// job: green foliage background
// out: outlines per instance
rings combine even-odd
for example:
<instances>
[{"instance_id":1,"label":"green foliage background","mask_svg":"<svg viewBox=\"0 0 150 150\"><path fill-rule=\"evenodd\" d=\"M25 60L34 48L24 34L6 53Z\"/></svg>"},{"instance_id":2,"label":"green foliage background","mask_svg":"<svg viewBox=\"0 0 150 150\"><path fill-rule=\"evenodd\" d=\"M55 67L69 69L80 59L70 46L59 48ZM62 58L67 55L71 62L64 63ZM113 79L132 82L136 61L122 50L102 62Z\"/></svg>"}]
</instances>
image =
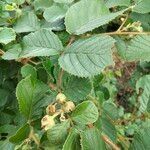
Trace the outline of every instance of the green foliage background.
<instances>
[{"instance_id":1,"label":"green foliage background","mask_svg":"<svg viewBox=\"0 0 150 150\"><path fill-rule=\"evenodd\" d=\"M113 149L117 150L121 149L126 150L150 150L150 42L150 0L47 0L0 0L0 150L28 150L32 149L51 150L98 150ZM46 110L47 106L57 104L55 115L59 109L64 111L54 117L55 124L46 131L41 128L41 120L46 114L51 118L53 118ZM56 99L57 93L63 93L66 97L66 103L58 105ZM76 108L67 110L67 102L73 102Z\"/></svg>"}]
</instances>

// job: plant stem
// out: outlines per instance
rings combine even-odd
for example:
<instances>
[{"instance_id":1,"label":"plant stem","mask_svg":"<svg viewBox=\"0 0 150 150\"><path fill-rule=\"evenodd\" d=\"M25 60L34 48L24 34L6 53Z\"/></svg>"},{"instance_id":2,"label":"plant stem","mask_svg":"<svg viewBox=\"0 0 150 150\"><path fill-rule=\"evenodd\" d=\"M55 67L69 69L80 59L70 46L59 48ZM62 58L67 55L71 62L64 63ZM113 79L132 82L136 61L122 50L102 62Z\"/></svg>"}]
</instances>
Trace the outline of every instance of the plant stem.
<instances>
[{"instance_id":1,"label":"plant stem","mask_svg":"<svg viewBox=\"0 0 150 150\"><path fill-rule=\"evenodd\" d=\"M31 129L29 137L31 139L35 142L38 147L40 146L40 141L36 136L34 132L34 130L32 126Z\"/></svg>"},{"instance_id":2,"label":"plant stem","mask_svg":"<svg viewBox=\"0 0 150 150\"><path fill-rule=\"evenodd\" d=\"M0 49L0 55L3 55L4 53L4 51Z\"/></svg>"},{"instance_id":3,"label":"plant stem","mask_svg":"<svg viewBox=\"0 0 150 150\"><path fill-rule=\"evenodd\" d=\"M63 73L64 75L64 70L62 68L60 72L59 72L57 84L57 88L59 91L60 92L61 92L61 88Z\"/></svg>"},{"instance_id":4,"label":"plant stem","mask_svg":"<svg viewBox=\"0 0 150 150\"><path fill-rule=\"evenodd\" d=\"M122 32L120 31L126 22L128 18L128 14L126 17L119 28L118 28L117 32Z\"/></svg>"},{"instance_id":5,"label":"plant stem","mask_svg":"<svg viewBox=\"0 0 150 150\"><path fill-rule=\"evenodd\" d=\"M102 138L105 142L106 143L111 146L113 150L120 150L120 148L109 139L106 135L102 135Z\"/></svg>"}]
</instances>

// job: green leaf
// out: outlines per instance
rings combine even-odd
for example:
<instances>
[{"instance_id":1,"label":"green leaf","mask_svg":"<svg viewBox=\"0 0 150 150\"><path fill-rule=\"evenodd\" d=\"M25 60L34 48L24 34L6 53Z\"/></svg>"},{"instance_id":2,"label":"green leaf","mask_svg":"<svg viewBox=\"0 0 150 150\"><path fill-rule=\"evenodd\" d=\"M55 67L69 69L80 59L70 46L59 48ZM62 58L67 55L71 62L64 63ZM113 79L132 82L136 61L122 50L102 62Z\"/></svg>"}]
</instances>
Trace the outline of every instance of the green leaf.
<instances>
[{"instance_id":1,"label":"green leaf","mask_svg":"<svg viewBox=\"0 0 150 150\"><path fill-rule=\"evenodd\" d=\"M113 64L112 54L111 49L115 41L114 40L114 39L109 36L105 35L101 35L103 36L94 36L83 40L79 40L72 44L70 47L66 48L65 52L63 53L59 59L59 63L60 65L63 69L71 74L81 77L88 77L96 75L101 73L102 70L106 67Z\"/></svg>"},{"instance_id":2,"label":"green leaf","mask_svg":"<svg viewBox=\"0 0 150 150\"><path fill-rule=\"evenodd\" d=\"M0 28L0 43L5 44L11 43L10 42L15 40L16 39L16 35L14 30L11 28L3 27L5 28Z\"/></svg>"},{"instance_id":3,"label":"green leaf","mask_svg":"<svg viewBox=\"0 0 150 150\"><path fill-rule=\"evenodd\" d=\"M148 0L140 0L135 6L133 9L134 12L142 13L142 14L150 12L150 1Z\"/></svg>"},{"instance_id":4,"label":"green leaf","mask_svg":"<svg viewBox=\"0 0 150 150\"><path fill-rule=\"evenodd\" d=\"M89 79L75 77L73 76L72 75L68 82L65 86L64 93L67 97L68 98L73 101L76 102L78 102L82 100L90 93L91 89L91 84L89 80Z\"/></svg>"},{"instance_id":5,"label":"green leaf","mask_svg":"<svg viewBox=\"0 0 150 150\"><path fill-rule=\"evenodd\" d=\"M52 128L47 131L47 135L48 139L51 144L60 144L64 142L67 136L69 127L70 127L70 123L68 119L67 121L62 122L61 124L57 124Z\"/></svg>"},{"instance_id":6,"label":"green leaf","mask_svg":"<svg viewBox=\"0 0 150 150\"><path fill-rule=\"evenodd\" d=\"M6 60L9 60L18 59L20 54L22 51L21 45L19 44L15 44L10 47L8 49L3 55L2 58Z\"/></svg>"},{"instance_id":7,"label":"green leaf","mask_svg":"<svg viewBox=\"0 0 150 150\"><path fill-rule=\"evenodd\" d=\"M26 76L32 75L30 76L34 79L32 80L36 80L37 76L36 70L32 65L26 64L28 65L24 65L21 69L21 73L23 78L28 77Z\"/></svg>"},{"instance_id":8,"label":"green leaf","mask_svg":"<svg viewBox=\"0 0 150 150\"><path fill-rule=\"evenodd\" d=\"M118 109L115 103L107 101L105 103L104 101L102 108L103 106L103 116L104 114L107 118L108 117L113 120L117 120L119 116L118 111Z\"/></svg>"},{"instance_id":9,"label":"green leaf","mask_svg":"<svg viewBox=\"0 0 150 150\"><path fill-rule=\"evenodd\" d=\"M95 124L97 128L101 131L103 132L101 133L107 135L107 137L109 137L111 141L116 142L117 137L117 133L114 123L113 125L113 120L112 120L107 116L101 116Z\"/></svg>"},{"instance_id":10,"label":"green leaf","mask_svg":"<svg viewBox=\"0 0 150 150\"><path fill-rule=\"evenodd\" d=\"M19 82L16 89L16 95L18 100L20 112L28 119L30 119L39 115L40 111L39 109L39 105L38 105L46 92L49 90L48 86L41 82L40 81L32 82L32 80L30 76L27 77Z\"/></svg>"},{"instance_id":11,"label":"green leaf","mask_svg":"<svg viewBox=\"0 0 150 150\"><path fill-rule=\"evenodd\" d=\"M106 148L105 149L105 144L102 139L101 136L100 131L96 128L90 128L86 129L87 130L81 132L80 134L81 140L81 144L82 150L105 150Z\"/></svg>"},{"instance_id":12,"label":"green leaf","mask_svg":"<svg viewBox=\"0 0 150 150\"><path fill-rule=\"evenodd\" d=\"M123 13L125 10L114 13L110 13L109 10L104 4L102 0L83 0L76 3L70 7L66 14L65 21L66 29L69 33L78 35L81 34L82 34L88 31L91 31L96 28L100 26L104 25L108 23ZM78 24L77 22L78 20Z\"/></svg>"},{"instance_id":13,"label":"green leaf","mask_svg":"<svg viewBox=\"0 0 150 150\"><path fill-rule=\"evenodd\" d=\"M146 75L142 77L137 81L136 86L136 90L139 95L140 92L141 94L139 97L140 106L139 109L141 112L145 112L147 110L149 113L150 111L150 75ZM141 88L143 90L142 94L140 91Z\"/></svg>"},{"instance_id":14,"label":"green leaf","mask_svg":"<svg viewBox=\"0 0 150 150\"><path fill-rule=\"evenodd\" d=\"M18 130L15 135L11 136L9 139L10 142L14 143L18 143L26 139L29 135L30 129L29 124L26 124Z\"/></svg>"},{"instance_id":15,"label":"green leaf","mask_svg":"<svg viewBox=\"0 0 150 150\"><path fill-rule=\"evenodd\" d=\"M9 142L9 140L4 140L6 141L0 141L0 149L3 150L14 150L15 149L15 145Z\"/></svg>"},{"instance_id":16,"label":"green leaf","mask_svg":"<svg viewBox=\"0 0 150 150\"><path fill-rule=\"evenodd\" d=\"M139 130L138 131L135 135L132 143L130 147L130 150L149 150L150 148L150 141L149 143L150 135L150 127L144 127Z\"/></svg>"},{"instance_id":17,"label":"green leaf","mask_svg":"<svg viewBox=\"0 0 150 150\"><path fill-rule=\"evenodd\" d=\"M23 51L22 49L20 45L21 44L16 44L9 48L8 51L6 51L2 57L4 59L9 60L23 58L31 57L42 56L50 56L60 54L63 48L62 44L57 35L56 35L51 31L47 29L43 29L34 33L31 33L24 37L24 41L23 39L24 44Z\"/></svg>"},{"instance_id":18,"label":"green leaf","mask_svg":"<svg viewBox=\"0 0 150 150\"><path fill-rule=\"evenodd\" d=\"M57 35L56 35L51 31L47 29L43 29L34 33L31 33L26 36L25 36L23 41L24 43L24 47L22 53L20 54L20 58L32 57L39 56L50 56L60 54L63 48L62 44Z\"/></svg>"},{"instance_id":19,"label":"green leaf","mask_svg":"<svg viewBox=\"0 0 150 150\"><path fill-rule=\"evenodd\" d=\"M74 127L73 129L71 129L69 134L63 146L63 149L61 150L80 150L81 148L80 147L80 143L79 138L80 140L79 133Z\"/></svg>"},{"instance_id":20,"label":"green leaf","mask_svg":"<svg viewBox=\"0 0 150 150\"><path fill-rule=\"evenodd\" d=\"M53 0L35 0L34 3L34 7L36 11L39 10L44 10L49 7L53 4Z\"/></svg>"},{"instance_id":21,"label":"green leaf","mask_svg":"<svg viewBox=\"0 0 150 150\"><path fill-rule=\"evenodd\" d=\"M31 32L36 31L40 29L40 23L36 15L32 12L29 12L24 14L19 18L18 19L16 23L15 22L14 30L18 33Z\"/></svg>"},{"instance_id":22,"label":"green leaf","mask_svg":"<svg viewBox=\"0 0 150 150\"><path fill-rule=\"evenodd\" d=\"M71 116L73 121L76 123L82 124L85 125L93 123L98 119L99 113L97 108L93 102L89 101L85 101L81 103L80 103L73 112Z\"/></svg>"},{"instance_id":23,"label":"green leaf","mask_svg":"<svg viewBox=\"0 0 150 150\"><path fill-rule=\"evenodd\" d=\"M117 6L129 6L130 4L130 0L106 0L106 6L109 8Z\"/></svg>"},{"instance_id":24,"label":"green leaf","mask_svg":"<svg viewBox=\"0 0 150 150\"><path fill-rule=\"evenodd\" d=\"M139 36L135 36L128 45L126 53L126 56L127 60L132 61L149 61L150 59L150 35L137 35Z\"/></svg>"},{"instance_id":25,"label":"green leaf","mask_svg":"<svg viewBox=\"0 0 150 150\"><path fill-rule=\"evenodd\" d=\"M64 18L67 10L68 8L68 6L66 5L57 5L59 4L55 5L57 4L54 5L50 7L45 10L43 16L47 22L51 22L51 23L55 22Z\"/></svg>"},{"instance_id":26,"label":"green leaf","mask_svg":"<svg viewBox=\"0 0 150 150\"><path fill-rule=\"evenodd\" d=\"M61 31L65 29L64 20L62 19L60 20L59 20L55 22L49 23L51 22L43 21L41 27L42 28L49 29L53 31Z\"/></svg>"},{"instance_id":27,"label":"green leaf","mask_svg":"<svg viewBox=\"0 0 150 150\"><path fill-rule=\"evenodd\" d=\"M23 4L25 1L26 0L3 0L10 4L15 3L19 5Z\"/></svg>"},{"instance_id":28,"label":"green leaf","mask_svg":"<svg viewBox=\"0 0 150 150\"><path fill-rule=\"evenodd\" d=\"M135 22L137 21L137 20L141 22L141 26L143 29L143 31L150 31L150 13L145 14L141 14L133 12L130 14L132 20Z\"/></svg>"},{"instance_id":29,"label":"green leaf","mask_svg":"<svg viewBox=\"0 0 150 150\"><path fill-rule=\"evenodd\" d=\"M71 3L75 0L54 0L54 2L59 3Z\"/></svg>"},{"instance_id":30,"label":"green leaf","mask_svg":"<svg viewBox=\"0 0 150 150\"><path fill-rule=\"evenodd\" d=\"M4 106L7 102L9 94L9 91L5 89L1 89L0 87L0 108Z\"/></svg>"},{"instance_id":31,"label":"green leaf","mask_svg":"<svg viewBox=\"0 0 150 150\"><path fill-rule=\"evenodd\" d=\"M120 57L125 60L126 59L126 55L127 43L121 38L117 36L115 37L116 43L115 43L117 51Z\"/></svg>"},{"instance_id":32,"label":"green leaf","mask_svg":"<svg viewBox=\"0 0 150 150\"><path fill-rule=\"evenodd\" d=\"M6 124L1 126L0 127L0 133L7 133L8 135L9 136L15 133L15 132L17 128L15 125Z\"/></svg>"}]
</instances>

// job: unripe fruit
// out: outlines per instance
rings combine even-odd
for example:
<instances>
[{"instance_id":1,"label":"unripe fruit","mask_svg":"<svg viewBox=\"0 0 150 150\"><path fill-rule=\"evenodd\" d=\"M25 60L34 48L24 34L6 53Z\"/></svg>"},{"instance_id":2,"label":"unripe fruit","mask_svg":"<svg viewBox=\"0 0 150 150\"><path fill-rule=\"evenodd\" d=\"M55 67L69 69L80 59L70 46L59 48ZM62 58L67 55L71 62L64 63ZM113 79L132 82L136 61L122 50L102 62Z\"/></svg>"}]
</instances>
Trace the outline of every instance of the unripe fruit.
<instances>
[{"instance_id":1,"label":"unripe fruit","mask_svg":"<svg viewBox=\"0 0 150 150\"><path fill-rule=\"evenodd\" d=\"M52 116L47 115L43 117L41 121L41 127L44 128L45 131L47 131L47 130L52 128L55 124L54 117Z\"/></svg>"},{"instance_id":2,"label":"unripe fruit","mask_svg":"<svg viewBox=\"0 0 150 150\"><path fill-rule=\"evenodd\" d=\"M66 96L64 94L60 93L56 96L56 102L57 100L60 104L64 104L62 103L66 102Z\"/></svg>"},{"instance_id":3,"label":"unripe fruit","mask_svg":"<svg viewBox=\"0 0 150 150\"><path fill-rule=\"evenodd\" d=\"M74 110L75 108L75 104L71 101L69 101L65 103L62 108L64 112L68 113Z\"/></svg>"},{"instance_id":4,"label":"unripe fruit","mask_svg":"<svg viewBox=\"0 0 150 150\"><path fill-rule=\"evenodd\" d=\"M46 113L49 115L53 115L56 111L56 109L55 105L48 105L46 109Z\"/></svg>"},{"instance_id":5,"label":"unripe fruit","mask_svg":"<svg viewBox=\"0 0 150 150\"><path fill-rule=\"evenodd\" d=\"M61 123L62 122L66 120L65 116L61 116L60 119Z\"/></svg>"}]
</instances>

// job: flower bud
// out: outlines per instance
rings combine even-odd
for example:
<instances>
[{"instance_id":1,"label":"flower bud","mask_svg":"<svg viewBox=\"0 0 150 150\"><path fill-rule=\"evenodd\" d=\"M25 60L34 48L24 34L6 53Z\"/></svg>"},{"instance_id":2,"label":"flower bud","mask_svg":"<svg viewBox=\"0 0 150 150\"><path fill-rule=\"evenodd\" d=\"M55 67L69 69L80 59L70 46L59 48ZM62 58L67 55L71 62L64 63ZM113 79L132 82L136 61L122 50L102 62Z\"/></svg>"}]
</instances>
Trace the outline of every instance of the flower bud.
<instances>
[{"instance_id":1,"label":"flower bud","mask_svg":"<svg viewBox=\"0 0 150 150\"><path fill-rule=\"evenodd\" d=\"M60 93L56 96L56 101L57 101L61 104L65 102L66 102L66 96L64 94Z\"/></svg>"},{"instance_id":2,"label":"flower bud","mask_svg":"<svg viewBox=\"0 0 150 150\"><path fill-rule=\"evenodd\" d=\"M45 131L47 131L47 130L52 128L55 124L54 117L52 116L47 115L43 117L41 121L41 127L44 128Z\"/></svg>"},{"instance_id":3,"label":"flower bud","mask_svg":"<svg viewBox=\"0 0 150 150\"><path fill-rule=\"evenodd\" d=\"M75 104L71 101L69 101L65 103L62 108L64 112L68 113L74 110L75 108Z\"/></svg>"}]
</instances>

